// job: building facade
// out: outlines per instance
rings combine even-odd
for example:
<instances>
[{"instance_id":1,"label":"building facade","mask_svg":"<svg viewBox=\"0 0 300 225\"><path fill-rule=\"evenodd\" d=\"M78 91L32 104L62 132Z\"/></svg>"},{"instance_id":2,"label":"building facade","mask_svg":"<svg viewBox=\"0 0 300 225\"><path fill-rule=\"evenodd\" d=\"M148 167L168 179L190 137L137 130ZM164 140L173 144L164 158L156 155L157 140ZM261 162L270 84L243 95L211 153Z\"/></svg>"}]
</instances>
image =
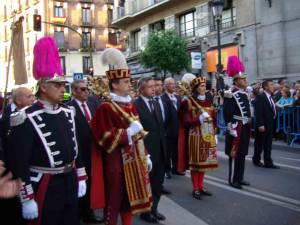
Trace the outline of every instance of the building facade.
<instances>
[{"instance_id":1,"label":"building facade","mask_svg":"<svg viewBox=\"0 0 300 225\"><path fill-rule=\"evenodd\" d=\"M24 16L23 28L24 30L24 41L27 71L29 78L29 87L35 83L32 77L33 48L37 39L46 35L50 35L55 38L59 49L62 66L68 80L72 82L74 74L84 75L89 74L90 68L92 67L95 75L101 75L105 73L106 68L102 66L100 59L101 52L108 47L115 47L123 50L124 46L121 41L121 32L111 25L113 8L113 1L109 0L13 0L2 0L0 3L0 29L4 31L0 34L1 38L0 56L1 74L5 75L8 64L8 57L10 41L10 26L13 20L17 20L20 16ZM37 32L33 30L33 14L41 14L42 22L42 32ZM4 76L1 76L1 89L4 85ZM10 88L14 87L12 77L10 80ZM12 60L11 65L14 65Z\"/></svg>"},{"instance_id":2,"label":"building facade","mask_svg":"<svg viewBox=\"0 0 300 225\"><path fill-rule=\"evenodd\" d=\"M222 63L225 70L227 63L226 61L229 55L238 55L244 63L250 82L260 79L273 78L285 78L293 80L300 79L300 64L295 62L300 62L300 4L295 0L288 0L284 1L278 0L225 0L224 10L222 15L221 30ZM129 35L127 42L128 43L127 56L130 66L136 76L150 75L154 75L154 72L147 70L140 65L137 59L138 52L144 48L147 42L147 39L152 32L170 29L175 30L178 34L187 39L189 52L200 52L202 56L202 70L192 70L196 74L203 74L207 75L213 79L216 71L217 59L217 40L216 23L212 13L210 1L205 0L126 0L124 1L115 1L113 24L118 27L127 31Z\"/></svg>"}]
</instances>

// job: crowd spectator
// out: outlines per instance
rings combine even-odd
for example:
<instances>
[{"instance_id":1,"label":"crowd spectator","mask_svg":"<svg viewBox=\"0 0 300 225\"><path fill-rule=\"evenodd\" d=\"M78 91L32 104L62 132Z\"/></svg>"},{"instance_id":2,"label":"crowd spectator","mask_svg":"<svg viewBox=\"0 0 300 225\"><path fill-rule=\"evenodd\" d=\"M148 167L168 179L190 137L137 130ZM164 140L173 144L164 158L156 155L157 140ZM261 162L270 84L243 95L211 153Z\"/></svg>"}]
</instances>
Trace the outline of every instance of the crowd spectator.
<instances>
[{"instance_id":1,"label":"crowd spectator","mask_svg":"<svg viewBox=\"0 0 300 225\"><path fill-rule=\"evenodd\" d=\"M280 108L282 108L293 105L294 100L289 89L286 87L284 87L281 92L281 98L276 102L276 106Z\"/></svg>"},{"instance_id":2,"label":"crowd spectator","mask_svg":"<svg viewBox=\"0 0 300 225\"><path fill-rule=\"evenodd\" d=\"M295 102L294 100L293 106L300 106L300 90L299 88L296 92L295 98Z\"/></svg>"}]
</instances>

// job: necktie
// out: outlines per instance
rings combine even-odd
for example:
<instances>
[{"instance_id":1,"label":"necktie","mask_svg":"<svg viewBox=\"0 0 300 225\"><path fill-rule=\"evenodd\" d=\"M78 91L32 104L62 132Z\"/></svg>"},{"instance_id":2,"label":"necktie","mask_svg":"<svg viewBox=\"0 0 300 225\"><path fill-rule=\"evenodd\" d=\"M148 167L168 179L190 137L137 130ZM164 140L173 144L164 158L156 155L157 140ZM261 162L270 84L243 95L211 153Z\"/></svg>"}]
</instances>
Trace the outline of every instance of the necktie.
<instances>
[{"instance_id":1,"label":"necktie","mask_svg":"<svg viewBox=\"0 0 300 225\"><path fill-rule=\"evenodd\" d=\"M272 109L273 110L274 118L276 117L276 109L271 96L269 98Z\"/></svg>"},{"instance_id":2,"label":"necktie","mask_svg":"<svg viewBox=\"0 0 300 225\"><path fill-rule=\"evenodd\" d=\"M165 121L164 108L162 100L159 98L161 97L156 96L155 99L157 102L160 108L161 114L163 121ZM161 101L159 101L160 99Z\"/></svg>"},{"instance_id":3,"label":"necktie","mask_svg":"<svg viewBox=\"0 0 300 225\"><path fill-rule=\"evenodd\" d=\"M82 107L84 112L84 115L88 123L92 120L91 119L90 116L86 107L86 104L84 103L82 103Z\"/></svg>"},{"instance_id":4,"label":"necktie","mask_svg":"<svg viewBox=\"0 0 300 225\"><path fill-rule=\"evenodd\" d=\"M150 107L151 111L151 112L157 121L159 121L159 120L158 117L159 119L159 114L157 108L158 107L155 107L154 103L155 105L155 103L153 99L150 99L149 102Z\"/></svg>"},{"instance_id":5,"label":"necktie","mask_svg":"<svg viewBox=\"0 0 300 225\"><path fill-rule=\"evenodd\" d=\"M171 100L176 110L177 110L177 101L176 97L172 94L171 96Z\"/></svg>"},{"instance_id":6,"label":"necktie","mask_svg":"<svg viewBox=\"0 0 300 225\"><path fill-rule=\"evenodd\" d=\"M153 113L154 113L154 106L153 99L149 99L150 112Z\"/></svg>"}]
</instances>

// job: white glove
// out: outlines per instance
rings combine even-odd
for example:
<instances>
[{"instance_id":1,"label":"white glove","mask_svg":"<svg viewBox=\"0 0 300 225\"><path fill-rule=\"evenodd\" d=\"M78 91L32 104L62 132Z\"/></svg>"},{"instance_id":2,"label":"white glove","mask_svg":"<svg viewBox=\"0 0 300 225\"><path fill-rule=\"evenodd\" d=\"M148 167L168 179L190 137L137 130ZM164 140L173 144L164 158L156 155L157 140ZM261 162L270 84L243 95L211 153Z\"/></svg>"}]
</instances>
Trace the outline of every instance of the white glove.
<instances>
[{"instance_id":1,"label":"white glove","mask_svg":"<svg viewBox=\"0 0 300 225\"><path fill-rule=\"evenodd\" d=\"M143 127L139 121L133 121L127 129L126 131L127 131L128 136L130 136L130 137L135 135L144 129L143 128Z\"/></svg>"},{"instance_id":2,"label":"white glove","mask_svg":"<svg viewBox=\"0 0 300 225\"><path fill-rule=\"evenodd\" d=\"M229 123L228 126L229 134L234 137L237 137L238 136L237 133L236 129L238 124L236 123L232 123L234 124Z\"/></svg>"},{"instance_id":3,"label":"white glove","mask_svg":"<svg viewBox=\"0 0 300 225\"><path fill-rule=\"evenodd\" d=\"M216 146L218 143L218 137L219 136L215 135L215 140Z\"/></svg>"},{"instance_id":4,"label":"white glove","mask_svg":"<svg viewBox=\"0 0 300 225\"><path fill-rule=\"evenodd\" d=\"M32 199L33 200L29 200L22 203L22 214L23 218L29 220L36 219L38 216L38 207L36 201Z\"/></svg>"},{"instance_id":5,"label":"white glove","mask_svg":"<svg viewBox=\"0 0 300 225\"><path fill-rule=\"evenodd\" d=\"M87 185L86 187L86 182L85 180L81 180L80 182L79 180L78 187L78 196L79 198L83 197L86 193Z\"/></svg>"},{"instance_id":6,"label":"white glove","mask_svg":"<svg viewBox=\"0 0 300 225\"><path fill-rule=\"evenodd\" d=\"M207 112L203 112L199 117L200 123L203 124L204 120L210 117L208 113Z\"/></svg>"},{"instance_id":7,"label":"white glove","mask_svg":"<svg viewBox=\"0 0 300 225\"><path fill-rule=\"evenodd\" d=\"M152 168L152 162L150 158L150 155L147 155L147 162L148 172L151 172Z\"/></svg>"}]
</instances>

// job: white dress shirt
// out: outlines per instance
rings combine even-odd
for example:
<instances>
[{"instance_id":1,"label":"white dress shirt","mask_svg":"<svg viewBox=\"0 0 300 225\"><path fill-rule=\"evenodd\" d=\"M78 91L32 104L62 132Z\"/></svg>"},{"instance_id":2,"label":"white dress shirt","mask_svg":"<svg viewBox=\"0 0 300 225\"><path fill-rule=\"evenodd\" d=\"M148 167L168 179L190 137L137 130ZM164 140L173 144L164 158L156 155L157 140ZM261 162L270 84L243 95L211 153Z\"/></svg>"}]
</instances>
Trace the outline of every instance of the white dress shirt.
<instances>
[{"instance_id":1,"label":"white dress shirt","mask_svg":"<svg viewBox=\"0 0 300 225\"><path fill-rule=\"evenodd\" d=\"M142 95L140 95L143 100L146 104L150 112L152 112L152 110L149 102L151 99L147 97L145 97Z\"/></svg>"},{"instance_id":2,"label":"white dress shirt","mask_svg":"<svg viewBox=\"0 0 300 225\"><path fill-rule=\"evenodd\" d=\"M156 98L160 106L162 114L163 121L165 121L165 111L164 106L162 101L161 96L155 96L155 100Z\"/></svg>"},{"instance_id":3,"label":"white dress shirt","mask_svg":"<svg viewBox=\"0 0 300 225\"><path fill-rule=\"evenodd\" d=\"M176 110L177 110L177 99L175 95L168 92L166 92L166 93L170 99L172 103Z\"/></svg>"},{"instance_id":4,"label":"white dress shirt","mask_svg":"<svg viewBox=\"0 0 300 225\"><path fill-rule=\"evenodd\" d=\"M86 102L87 101L83 102L79 101L78 99L74 98L74 99L78 105L82 112L85 117L85 114L84 110L82 106L82 104L84 104L87 111L91 120L92 116L89 108Z\"/></svg>"}]
</instances>

